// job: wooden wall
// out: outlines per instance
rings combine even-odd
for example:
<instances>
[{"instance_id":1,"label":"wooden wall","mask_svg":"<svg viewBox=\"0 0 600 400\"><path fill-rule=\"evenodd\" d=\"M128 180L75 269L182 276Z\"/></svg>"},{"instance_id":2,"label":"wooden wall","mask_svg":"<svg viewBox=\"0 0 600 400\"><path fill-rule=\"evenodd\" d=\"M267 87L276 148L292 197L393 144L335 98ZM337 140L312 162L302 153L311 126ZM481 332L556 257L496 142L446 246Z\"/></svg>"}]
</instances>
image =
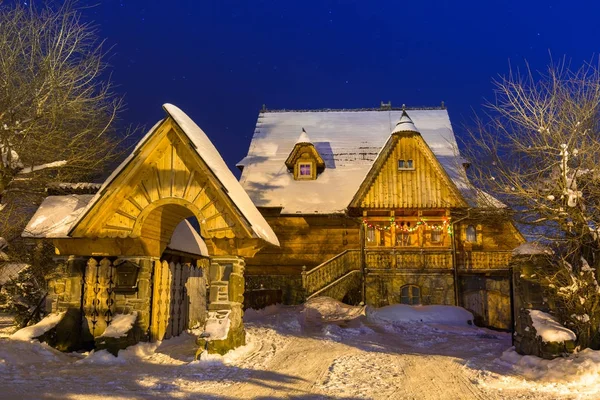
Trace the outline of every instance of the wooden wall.
<instances>
[{"instance_id":1,"label":"wooden wall","mask_svg":"<svg viewBox=\"0 0 600 400\"><path fill-rule=\"evenodd\" d=\"M267 221L273 229L279 239L281 247L269 246L263 249L253 258L247 259L247 274L272 274L276 275L299 274L304 266L310 269L348 249L360 249L359 236L360 222L356 219L340 216L281 216L275 217L265 216Z\"/></svg>"},{"instance_id":2,"label":"wooden wall","mask_svg":"<svg viewBox=\"0 0 600 400\"><path fill-rule=\"evenodd\" d=\"M480 220L467 220L455 225L455 236L457 240L457 250L491 251L506 250L512 250L524 242L523 238L510 221L491 221L484 223ZM477 238L477 242L471 243L466 242L466 228L469 224L476 228Z\"/></svg>"}]
</instances>

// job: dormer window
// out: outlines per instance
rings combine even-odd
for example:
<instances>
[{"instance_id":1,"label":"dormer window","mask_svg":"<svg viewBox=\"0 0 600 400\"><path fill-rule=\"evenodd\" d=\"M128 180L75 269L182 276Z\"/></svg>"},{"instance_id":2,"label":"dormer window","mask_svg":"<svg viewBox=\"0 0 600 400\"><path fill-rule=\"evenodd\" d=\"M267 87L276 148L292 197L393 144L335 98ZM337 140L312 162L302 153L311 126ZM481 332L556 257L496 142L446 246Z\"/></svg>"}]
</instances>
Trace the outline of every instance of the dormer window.
<instances>
[{"instance_id":1,"label":"dormer window","mask_svg":"<svg viewBox=\"0 0 600 400\"><path fill-rule=\"evenodd\" d=\"M399 159L398 162L398 170L414 170L414 166L413 161L412 159Z\"/></svg>"},{"instance_id":2,"label":"dormer window","mask_svg":"<svg viewBox=\"0 0 600 400\"><path fill-rule=\"evenodd\" d=\"M318 174L322 172L325 168L325 163L321 156L309 138L305 130L303 129L301 134L285 163L288 169L293 175L295 180L313 180L317 179Z\"/></svg>"}]
</instances>

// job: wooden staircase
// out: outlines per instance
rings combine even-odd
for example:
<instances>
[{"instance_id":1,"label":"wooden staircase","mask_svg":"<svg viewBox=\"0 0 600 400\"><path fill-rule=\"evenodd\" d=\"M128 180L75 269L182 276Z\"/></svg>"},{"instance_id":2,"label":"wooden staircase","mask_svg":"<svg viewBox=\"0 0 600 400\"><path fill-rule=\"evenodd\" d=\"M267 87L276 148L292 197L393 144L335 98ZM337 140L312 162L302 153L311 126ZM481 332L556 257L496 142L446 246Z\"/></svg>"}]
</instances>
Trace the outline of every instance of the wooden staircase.
<instances>
[{"instance_id":1,"label":"wooden staircase","mask_svg":"<svg viewBox=\"0 0 600 400\"><path fill-rule=\"evenodd\" d=\"M319 296L329 296L341 301L347 295L350 290L361 292L362 275L361 270L361 250L345 250L345 251L315 267L309 271L303 268L302 275L302 284L304 291L306 300Z\"/></svg>"}]
</instances>

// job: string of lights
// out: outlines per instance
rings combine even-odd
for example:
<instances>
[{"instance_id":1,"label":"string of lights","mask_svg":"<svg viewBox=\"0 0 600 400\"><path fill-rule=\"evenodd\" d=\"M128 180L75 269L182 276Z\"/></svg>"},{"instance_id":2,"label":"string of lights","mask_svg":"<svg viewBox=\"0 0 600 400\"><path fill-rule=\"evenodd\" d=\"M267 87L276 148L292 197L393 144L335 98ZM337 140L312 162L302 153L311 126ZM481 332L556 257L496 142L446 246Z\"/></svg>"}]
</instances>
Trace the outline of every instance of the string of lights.
<instances>
[{"instance_id":1,"label":"string of lights","mask_svg":"<svg viewBox=\"0 0 600 400\"><path fill-rule=\"evenodd\" d=\"M390 217L389 224L385 224L382 222L371 222L366 219L363 219L363 225L369 228L373 228L382 231L387 231L394 227L398 232L398 230L404 233L413 233L417 231L422 227L423 227L427 230L441 231L446 230L448 234L452 235L452 226L450 222L450 218L444 218L441 224L429 223L425 220L421 219L417 221L415 226L410 227L410 222L407 223L403 222L398 222L394 217Z\"/></svg>"}]
</instances>

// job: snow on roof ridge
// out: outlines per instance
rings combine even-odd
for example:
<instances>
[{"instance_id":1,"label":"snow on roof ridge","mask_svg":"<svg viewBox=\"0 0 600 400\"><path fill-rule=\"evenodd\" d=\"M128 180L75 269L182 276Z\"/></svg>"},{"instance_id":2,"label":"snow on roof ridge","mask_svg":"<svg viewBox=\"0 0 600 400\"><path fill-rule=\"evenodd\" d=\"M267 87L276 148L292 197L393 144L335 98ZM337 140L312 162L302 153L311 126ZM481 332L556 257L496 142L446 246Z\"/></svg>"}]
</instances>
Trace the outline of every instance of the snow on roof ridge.
<instances>
[{"instance_id":1,"label":"snow on roof ridge","mask_svg":"<svg viewBox=\"0 0 600 400\"><path fill-rule=\"evenodd\" d=\"M312 142L309 137L307 133L304 128L302 128L302 132L299 137L296 143L296 144L301 143L311 143L312 145Z\"/></svg>"},{"instance_id":2,"label":"snow on roof ridge","mask_svg":"<svg viewBox=\"0 0 600 400\"><path fill-rule=\"evenodd\" d=\"M407 107L375 107L371 108L367 107L363 108L332 108L310 109L261 109L258 114L267 113L275 113L298 112L353 112L376 111L391 111L414 110L447 110L447 107L443 106L435 106L429 107L425 106Z\"/></svg>"},{"instance_id":3,"label":"snow on roof ridge","mask_svg":"<svg viewBox=\"0 0 600 400\"><path fill-rule=\"evenodd\" d=\"M414 132L419 133L412 120L408 115L406 111L406 109L401 110L403 111L401 116L394 129L392 132L392 134L403 132Z\"/></svg>"}]
</instances>

